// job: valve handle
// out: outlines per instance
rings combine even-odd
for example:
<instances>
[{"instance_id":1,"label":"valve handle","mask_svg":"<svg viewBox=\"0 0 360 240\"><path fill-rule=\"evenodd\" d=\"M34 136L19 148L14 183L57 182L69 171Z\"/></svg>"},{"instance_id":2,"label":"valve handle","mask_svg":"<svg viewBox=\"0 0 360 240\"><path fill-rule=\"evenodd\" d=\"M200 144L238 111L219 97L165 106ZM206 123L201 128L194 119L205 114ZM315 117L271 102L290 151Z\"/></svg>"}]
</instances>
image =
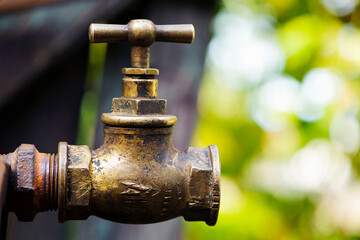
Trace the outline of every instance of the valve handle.
<instances>
[{"instance_id":1,"label":"valve handle","mask_svg":"<svg viewBox=\"0 0 360 240\"><path fill-rule=\"evenodd\" d=\"M191 43L193 42L195 35L194 27L192 24L170 25L155 25L152 21L143 19L138 19L136 20L131 20L127 25L107 24L91 24L89 27L89 39L91 43L117 42L122 41L128 41L131 45L131 66L135 68L149 68L150 47L155 41L166 42Z\"/></svg>"}]
</instances>

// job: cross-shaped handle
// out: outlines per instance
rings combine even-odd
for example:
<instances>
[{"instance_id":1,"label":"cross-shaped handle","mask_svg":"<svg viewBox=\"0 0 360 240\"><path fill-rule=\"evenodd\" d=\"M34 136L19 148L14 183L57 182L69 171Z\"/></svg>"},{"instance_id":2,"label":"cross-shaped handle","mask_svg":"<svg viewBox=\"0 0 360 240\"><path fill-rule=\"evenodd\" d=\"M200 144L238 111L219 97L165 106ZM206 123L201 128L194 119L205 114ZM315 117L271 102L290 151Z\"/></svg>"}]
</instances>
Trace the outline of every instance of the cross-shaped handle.
<instances>
[{"instance_id":1,"label":"cross-shaped handle","mask_svg":"<svg viewBox=\"0 0 360 240\"><path fill-rule=\"evenodd\" d=\"M172 25L155 25L151 20L139 19L137 20L131 20L127 25L105 24L91 24L89 28L89 42L96 43L128 41L131 45L131 66L135 68L149 68L150 48L151 44L157 41L168 42L191 43L193 42L195 35L194 27L192 24Z\"/></svg>"}]
</instances>

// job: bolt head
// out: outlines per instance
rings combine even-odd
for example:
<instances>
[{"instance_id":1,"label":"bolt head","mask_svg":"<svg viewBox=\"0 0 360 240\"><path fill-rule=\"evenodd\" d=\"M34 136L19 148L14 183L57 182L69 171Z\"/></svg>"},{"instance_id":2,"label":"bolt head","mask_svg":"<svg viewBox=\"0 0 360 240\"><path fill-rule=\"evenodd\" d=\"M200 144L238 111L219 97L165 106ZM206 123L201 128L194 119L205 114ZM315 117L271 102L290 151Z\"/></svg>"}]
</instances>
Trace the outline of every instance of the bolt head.
<instances>
[{"instance_id":1,"label":"bolt head","mask_svg":"<svg viewBox=\"0 0 360 240\"><path fill-rule=\"evenodd\" d=\"M22 144L17 150L16 180L16 192L18 196L22 199L23 203L18 211L16 211L19 221L29 221L33 220L36 211L36 207L34 205L34 200L35 190L34 186L35 172L35 156L37 152L34 145L26 144Z\"/></svg>"},{"instance_id":2,"label":"bolt head","mask_svg":"<svg viewBox=\"0 0 360 240\"><path fill-rule=\"evenodd\" d=\"M33 144L23 144L14 152L10 154L11 171L10 176L11 182L9 194L9 209L17 215L19 221L32 221L38 212L49 210L49 181L50 183L49 174L49 168L50 154L39 153Z\"/></svg>"}]
</instances>

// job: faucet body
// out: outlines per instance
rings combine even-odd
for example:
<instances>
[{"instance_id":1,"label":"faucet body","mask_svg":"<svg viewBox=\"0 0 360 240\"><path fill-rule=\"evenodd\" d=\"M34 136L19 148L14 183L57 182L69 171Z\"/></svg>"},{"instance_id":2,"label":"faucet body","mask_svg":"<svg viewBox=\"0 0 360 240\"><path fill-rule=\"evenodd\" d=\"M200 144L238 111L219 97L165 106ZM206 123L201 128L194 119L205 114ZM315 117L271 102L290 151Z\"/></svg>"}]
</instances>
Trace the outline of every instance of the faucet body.
<instances>
[{"instance_id":1,"label":"faucet body","mask_svg":"<svg viewBox=\"0 0 360 240\"><path fill-rule=\"evenodd\" d=\"M85 146L68 146L68 170L65 182L58 184L64 184L67 191L64 192L63 213L60 220L65 221L71 219L86 219L90 214L112 221L126 223L153 223L163 221L181 216L188 220L197 221L205 221L212 226L217 221L213 213L218 207L219 199L214 193L219 186L213 174L213 165L218 164L216 157L217 153L215 148L190 148L184 152L177 150L173 145L171 139L172 127L150 129L146 128L124 128L105 126L104 130L105 136L103 145L94 151Z\"/></svg>"},{"instance_id":2,"label":"faucet body","mask_svg":"<svg viewBox=\"0 0 360 240\"><path fill-rule=\"evenodd\" d=\"M104 143L98 149L92 150L87 146L68 145L65 141L59 143L58 154L39 153L33 145L23 144L12 153L0 156L0 161L6 162L10 170L6 209L15 213L20 221L32 221L37 212L52 210L59 210L59 221L64 222L68 220L83 220L92 215L116 222L138 224L159 222L182 216L189 221L204 221L209 225L215 225L218 216L220 197L220 165L218 151L216 145L205 148L189 148L183 152L174 147L172 141L172 132L177 120L176 116L166 115L166 99L157 99L157 80L154 76L160 74L157 69L149 68L149 48L154 40L192 42L194 35L192 26L183 25L179 28L160 27L147 20L135 20L126 25L104 26L105 32L102 26L90 26L90 39L100 41L104 38L109 39L107 33L111 35L113 40L118 38L122 40L128 38L132 45L132 68L125 68L121 71L125 74L123 80L122 97L113 99L111 112L102 114L101 120L104 124Z\"/></svg>"}]
</instances>

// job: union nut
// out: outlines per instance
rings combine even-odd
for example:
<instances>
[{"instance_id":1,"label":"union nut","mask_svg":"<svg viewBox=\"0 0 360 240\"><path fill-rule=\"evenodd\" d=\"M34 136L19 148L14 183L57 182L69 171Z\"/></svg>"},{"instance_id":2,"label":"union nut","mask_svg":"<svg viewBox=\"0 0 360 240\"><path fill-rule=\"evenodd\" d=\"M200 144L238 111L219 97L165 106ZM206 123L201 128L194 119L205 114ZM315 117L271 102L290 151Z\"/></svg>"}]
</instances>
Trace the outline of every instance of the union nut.
<instances>
[{"instance_id":1,"label":"union nut","mask_svg":"<svg viewBox=\"0 0 360 240\"><path fill-rule=\"evenodd\" d=\"M7 201L9 210L15 213L19 221L32 221L36 213L44 211L53 210L57 209L57 163L54 154L41 153L36 149L34 145L28 144L21 144L14 152L7 155L6 160L7 164L11 166L10 177L10 183L8 197Z\"/></svg>"},{"instance_id":2,"label":"union nut","mask_svg":"<svg viewBox=\"0 0 360 240\"><path fill-rule=\"evenodd\" d=\"M59 185L59 221L64 222L68 219L79 220L83 220L88 218L90 210L91 192L91 178L90 173L91 153L88 146L78 146L68 145L65 143L59 143L59 160L60 164ZM61 191L62 188L66 191Z\"/></svg>"},{"instance_id":3,"label":"union nut","mask_svg":"<svg viewBox=\"0 0 360 240\"><path fill-rule=\"evenodd\" d=\"M216 223L218 215L220 202L220 166L219 155L217 147L212 145L207 148L196 148L190 147L187 151L187 158L189 161L189 170L190 174L189 185L189 198L188 198L186 211L184 215L185 220L190 221L205 221L210 226L214 226Z\"/></svg>"}]
</instances>

